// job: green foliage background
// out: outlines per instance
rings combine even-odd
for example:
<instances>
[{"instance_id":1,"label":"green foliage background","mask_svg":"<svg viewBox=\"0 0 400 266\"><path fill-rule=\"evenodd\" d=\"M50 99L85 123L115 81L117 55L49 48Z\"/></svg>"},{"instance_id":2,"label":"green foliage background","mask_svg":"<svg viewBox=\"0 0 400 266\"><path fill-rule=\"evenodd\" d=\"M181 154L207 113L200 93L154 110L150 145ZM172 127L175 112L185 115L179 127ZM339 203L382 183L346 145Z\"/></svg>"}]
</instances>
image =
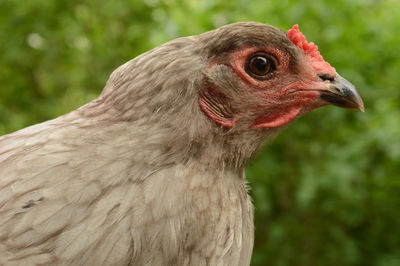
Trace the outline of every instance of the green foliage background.
<instances>
[{"instance_id":1,"label":"green foliage background","mask_svg":"<svg viewBox=\"0 0 400 266\"><path fill-rule=\"evenodd\" d=\"M340 74L355 84L365 101L366 111L362 113L331 107L326 107L310 113L289 127L248 167L247 172L256 208L256 240L252 266L317 265L359 265L400 266L400 42L400 3L396 0L325 0L233 1L113 0L81 1L35 0L30 1L0 0L0 135L61 115L95 98L100 92L113 69L144 51L176 37L197 34L231 22L242 21L257 21L271 24L286 30L297 22L308 39L317 43L324 58L334 66Z\"/></svg>"}]
</instances>

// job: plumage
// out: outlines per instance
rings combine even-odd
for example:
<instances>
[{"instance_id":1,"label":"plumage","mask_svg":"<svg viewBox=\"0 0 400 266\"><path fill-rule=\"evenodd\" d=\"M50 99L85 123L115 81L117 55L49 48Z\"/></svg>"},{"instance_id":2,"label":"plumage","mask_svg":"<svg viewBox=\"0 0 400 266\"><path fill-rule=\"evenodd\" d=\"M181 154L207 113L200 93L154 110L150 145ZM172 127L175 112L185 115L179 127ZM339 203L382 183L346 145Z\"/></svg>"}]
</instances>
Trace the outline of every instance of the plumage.
<instances>
[{"instance_id":1,"label":"plumage","mask_svg":"<svg viewBox=\"0 0 400 266\"><path fill-rule=\"evenodd\" d=\"M53 120L29 127L0 138L0 265L242 265L250 265L254 236L252 203L248 195L244 170L247 162L266 141L276 135L288 122L313 109L328 103L362 109L361 99L349 82L342 94L332 94L328 100L319 96L327 95L327 90L343 79L325 65L316 72L304 49L289 39L285 33L271 26L258 23L235 23L201 35L176 39L138 56L115 70L98 98L76 110ZM264 80L251 79L243 65L248 53L260 50L273 54L277 70ZM326 73L332 80L321 78ZM296 93L287 92L295 87ZM304 93L306 87L311 90Z\"/></svg>"}]
</instances>

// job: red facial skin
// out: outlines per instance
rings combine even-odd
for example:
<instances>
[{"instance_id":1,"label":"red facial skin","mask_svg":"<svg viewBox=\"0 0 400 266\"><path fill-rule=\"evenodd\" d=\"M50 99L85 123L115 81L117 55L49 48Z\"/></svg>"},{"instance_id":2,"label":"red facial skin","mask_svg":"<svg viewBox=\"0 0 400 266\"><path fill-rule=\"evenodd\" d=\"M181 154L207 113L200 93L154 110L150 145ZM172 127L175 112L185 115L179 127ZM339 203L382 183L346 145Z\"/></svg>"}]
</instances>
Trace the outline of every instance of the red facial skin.
<instances>
[{"instance_id":1,"label":"red facial skin","mask_svg":"<svg viewBox=\"0 0 400 266\"><path fill-rule=\"evenodd\" d=\"M249 111L256 116L251 127L258 128L266 128L279 127L316 108L326 105L327 103L320 100L320 91L326 88L328 81L323 81L319 76L327 74L334 77L336 73L335 69L326 62L319 53L318 48L314 43L308 43L305 37L299 30L296 24L292 29L288 31L288 38L299 48L304 51L304 56L298 59L297 67L290 69L290 56L286 52L274 47L247 47L235 52L231 55L230 66L245 84L241 89L253 99L254 106L248 106L249 110L238 110L234 117L228 118L222 115L216 107L210 101L206 101L204 97L200 97L199 102L202 109L207 115L217 123L225 127L233 127L238 120L245 115L246 111ZM272 56L275 60L275 69L273 73L264 79L259 79L252 76L247 72L246 67L249 57L257 52L264 52ZM213 94L217 103L219 101L225 101L224 96L218 89L211 85L209 93ZM214 64L211 64L208 68L212 68Z\"/></svg>"},{"instance_id":2,"label":"red facial skin","mask_svg":"<svg viewBox=\"0 0 400 266\"><path fill-rule=\"evenodd\" d=\"M240 78L251 86L254 94L261 98L265 98L265 105L258 106L258 109L265 110L266 115L257 118L252 127L276 127L281 126L289 122L304 113L321 106L323 104L318 101L319 97L317 90L321 85L317 74L309 63L307 57L304 58L303 67L298 74L289 68L289 55L282 51L276 48L266 47L246 48L237 52L232 55L231 67L237 73ZM246 70L246 64L249 57L253 54L261 51L265 52L274 56L278 62L276 62L276 68L270 77L264 80L257 79L249 75Z\"/></svg>"},{"instance_id":3,"label":"red facial skin","mask_svg":"<svg viewBox=\"0 0 400 266\"><path fill-rule=\"evenodd\" d=\"M238 119L238 117L234 117L231 119L227 119L223 116L216 110L212 108L213 106L207 101L205 97L200 97L199 100L199 104L202 110L212 119L218 124L228 128L233 127ZM215 98L221 97L225 96L216 88L211 84L209 84L208 87L209 91L208 92L213 94Z\"/></svg>"}]
</instances>

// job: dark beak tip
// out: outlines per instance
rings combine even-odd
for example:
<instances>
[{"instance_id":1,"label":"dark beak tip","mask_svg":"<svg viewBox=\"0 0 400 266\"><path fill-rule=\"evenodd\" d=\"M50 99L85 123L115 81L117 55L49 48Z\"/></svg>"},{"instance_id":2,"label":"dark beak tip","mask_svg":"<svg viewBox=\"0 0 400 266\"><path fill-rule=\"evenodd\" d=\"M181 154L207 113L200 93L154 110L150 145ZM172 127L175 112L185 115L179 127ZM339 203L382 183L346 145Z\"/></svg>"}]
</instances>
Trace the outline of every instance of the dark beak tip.
<instances>
[{"instance_id":1,"label":"dark beak tip","mask_svg":"<svg viewBox=\"0 0 400 266\"><path fill-rule=\"evenodd\" d=\"M350 83L351 85L350 91L351 91L349 98L349 100L353 101L355 105L355 108L353 108L361 111L361 112L365 112L365 109L363 101L360 95L354 86Z\"/></svg>"},{"instance_id":2,"label":"dark beak tip","mask_svg":"<svg viewBox=\"0 0 400 266\"><path fill-rule=\"evenodd\" d=\"M346 107L347 107L351 109L358 110L362 112L365 112L365 109L363 101L361 97L357 91L353 87L352 94L351 96L345 95L343 98L348 102L348 106L343 106Z\"/></svg>"},{"instance_id":3,"label":"dark beak tip","mask_svg":"<svg viewBox=\"0 0 400 266\"><path fill-rule=\"evenodd\" d=\"M321 93L320 98L329 103L340 107L359 110L362 112L365 112L364 104L362 99L358 92L355 88L350 82L338 75L335 81L330 87L327 91Z\"/></svg>"},{"instance_id":4,"label":"dark beak tip","mask_svg":"<svg viewBox=\"0 0 400 266\"><path fill-rule=\"evenodd\" d=\"M365 108L363 103L362 100L359 104L358 109L359 110L362 112L365 112Z\"/></svg>"}]
</instances>

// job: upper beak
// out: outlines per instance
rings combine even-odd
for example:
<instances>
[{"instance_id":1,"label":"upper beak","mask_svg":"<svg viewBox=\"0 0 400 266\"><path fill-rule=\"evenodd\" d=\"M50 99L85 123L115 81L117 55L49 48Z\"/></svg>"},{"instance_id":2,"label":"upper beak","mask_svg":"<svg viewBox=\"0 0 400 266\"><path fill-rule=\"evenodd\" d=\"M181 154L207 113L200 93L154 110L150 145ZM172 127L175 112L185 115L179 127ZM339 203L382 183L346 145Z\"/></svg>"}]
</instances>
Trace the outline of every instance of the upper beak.
<instances>
[{"instance_id":1,"label":"upper beak","mask_svg":"<svg viewBox=\"0 0 400 266\"><path fill-rule=\"evenodd\" d=\"M353 85L348 81L339 75L337 73L334 80L330 81L328 86L324 89L320 91L320 96L321 100L334 105L341 107L353 109L357 109L364 112L364 105L361 97Z\"/></svg>"}]
</instances>

